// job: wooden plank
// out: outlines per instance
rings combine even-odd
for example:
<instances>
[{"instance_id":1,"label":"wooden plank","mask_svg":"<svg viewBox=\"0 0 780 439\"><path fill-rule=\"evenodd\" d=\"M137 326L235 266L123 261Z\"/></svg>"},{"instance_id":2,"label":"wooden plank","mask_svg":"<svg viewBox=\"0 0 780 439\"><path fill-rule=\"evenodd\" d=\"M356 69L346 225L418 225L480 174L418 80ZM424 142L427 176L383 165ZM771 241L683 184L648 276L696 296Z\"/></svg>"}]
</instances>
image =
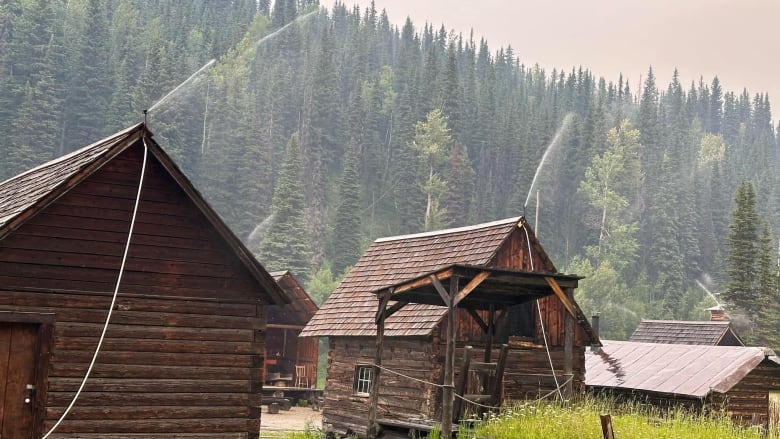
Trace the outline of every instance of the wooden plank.
<instances>
[{"instance_id":1,"label":"wooden plank","mask_svg":"<svg viewBox=\"0 0 780 439\"><path fill-rule=\"evenodd\" d=\"M479 273L471 279L468 284L463 287L455 296L454 301L455 307L464 299L476 288L486 279L490 276L490 272L484 271Z\"/></svg>"},{"instance_id":2,"label":"wooden plank","mask_svg":"<svg viewBox=\"0 0 780 439\"><path fill-rule=\"evenodd\" d=\"M144 339L119 339L105 338L102 345L101 350L112 351L122 350L140 353L152 352L169 353L198 353L221 354L253 354L250 344L245 342L170 340ZM54 347L55 351L61 349L86 350L94 350L98 341L98 337L72 337L65 339L61 338L55 339Z\"/></svg>"},{"instance_id":3,"label":"wooden plank","mask_svg":"<svg viewBox=\"0 0 780 439\"><path fill-rule=\"evenodd\" d=\"M90 379L85 387L84 392L150 392L173 393L193 393L197 392L206 393L250 393L248 381L244 380L227 380L213 379L209 380L189 379L161 379L153 380L145 379L103 378ZM49 391L56 392L75 392L81 383L81 378L67 378L51 377L49 381Z\"/></svg>"},{"instance_id":4,"label":"wooden plank","mask_svg":"<svg viewBox=\"0 0 780 439\"><path fill-rule=\"evenodd\" d=\"M401 293L431 284L430 276L429 277L422 278L408 282L398 286L393 289L393 295ZM442 280L448 278L452 276L452 269L448 269L443 271L438 272L432 275L430 275L434 277L438 280Z\"/></svg>"},{"instance_id":5,"label":"wooden plank","mask_svg":"<svg viewBox=\"0 0 780 439\"><path fill-rule=\"evenodd\" d=\"M463 358L459 372L455 390L457 395L463 395L465 394L468 381L472 352L472 346L465 346L463 350ZM455 398L453 409L453 422L459 422L462 414L462 398Z\"/></svg>"},{"instance_id":6,"label":"wooden plank","mask_svg":"<svg viewBox=\"0 0 780 439\"><path fill-rule=\"evenodd\" d=\"M176 393L145 392L141 393L115 393L110 396L113 405L131 407L140 406L183 406L187 407L198 406L246 406L252 403L251 395L244 393L202 393L198 392L188 393ZM80 395L78 401L78 407L92 406L103 407L106 403L106 394L98 392L87 392ZM49 392L48 407L63 408L69 404L73 396L73 392ZM259 405L259 396L255 402Z\"/></svg>"},{"instance_id":7,"label":"wooden plank","mask_svg":"<svg viewBox=\"0 0 780 439\"><path fill-rule=\"evenodd\" d=\"M191 365L155 365L101 364L94 366L90 378L118 378L141 379L207 379L217 378L227 380L250 380L250 367L215 367ZM87 364L81 363L53 363L50 367L50 377L77 378L83 377L86 372Z\"/></svg>"},{"instance_id":8,"label":"wooden plank","mask_svg":"<svg viewBox=\"0 0 780 439\"><path fill-rule=\"evenodd\" d=\"M148 352L141 356L132 350L120 351L101 351L98 357L98 362L102 364L155 364L163 366L174 366L183 363L203 367L250 367L251 355L218 354L170 353ZM57 350L52 353L51 362L80 362L84 363L90 361L93 353L89 351Z\"/></svg>"},{"instance_id":9,"label":"wooden plank","mask_svg":"<svg viewBox=\"0 0 780 439\"><path fill-rule=\"evenodd\" d=\"M469 308L465 310L479 326L482 330L483 332L488 333L489 328L488 326L483 320L479 314L474 310L470 308Z\"/></svg>"},{"instance_id":10,"label":"wooden plank","mask_svg":"<svg viewBox=\"0 0 780 439\"><path fill-rule=\"evenodd\" d=\"M431 282L435 289L442 299L445 306L449 307L450 312L454 313L454 303L452 297L449 292L446 291L441 283L438 278L434 275L430 275L428 278Z\"/></svg>"},{"instance_id":11,"label":"wooden plank","mask_svg":"<svg viewBox=\"0 0 780 439\"><path fill-rule=\"evenodd\" d=\"M188 419L211 418L245 418L249 416L249 408L245 406L183 406L179 405L165 406L128 406L114 405L111 395L106 395L104 405L100 406L83 407L79 405L74 407L68 414L68 422L79 420L118 420L125 419L129 420L138 419ZM64 411L65 407L50 407L46 413L47 419L58 419Z\"/></svg>"},{"instance_id":12,"label":"wooden plank","mask_svg":"<svg viewBox=\"0 0 780 439\"><path fill-rule=\"evenodd\" d=\"M218 437L233 437L246 434L247 418L219 418L215 419L201 418L191 418L189 419L123 419L101 420L84 420L61 423L57 431L63 437L73 437L72 433L78 433L80 438L83 433L100 433L105 434L110 433L114 436L126 433L139 433L154 434L158 437L177 437L182 430L191 433L211 433ZM54 422L47 420L46 429L50 428Z\"/></svg>"}]
</instances>

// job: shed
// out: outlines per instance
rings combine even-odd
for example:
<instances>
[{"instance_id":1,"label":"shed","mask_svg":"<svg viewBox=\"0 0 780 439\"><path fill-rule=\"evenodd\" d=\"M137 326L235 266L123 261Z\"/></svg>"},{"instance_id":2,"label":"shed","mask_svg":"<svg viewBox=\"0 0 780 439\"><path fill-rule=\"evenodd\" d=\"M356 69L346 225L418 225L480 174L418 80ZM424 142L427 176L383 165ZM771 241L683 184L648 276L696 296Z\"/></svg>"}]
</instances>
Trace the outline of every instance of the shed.
<instances>
[{"instance_id":1,"label":"shed","mask_svg":"<svg viewBox=\"0 0 780 439\"><path fill-rule=\"evenodd\" d=\"M473 346L472 354L477 361L496 361L492 343L507 343L510 347L503 383L503 396L510 399L534 398L548 393L566 382L575 393L584 389L584 346L586 341L599 342L573 299L573 292L579 277L559 275L523 217L517 217L467 227L378 239L370 246L311 320L301 335L329 337L328 371L323 412L324 422L337 432L353 432L361 436L370 434L367 427L377 342L377 322L383 320L383 342L380 360L383 368L376 416L389 420L440 419L444 396L438 387L420 382L441 384L445 377L448 328L456 328L456 357L462 361L466 344ZM456 280L461 282L463 297L479 285L496 287L493 306L488 299L475 308L455 308L453 313L425 298L440 297L430 276L450 285ZM504 302L500 297L508 292L525 294L525 300ZM545 281L549 277L558 282L558 293ZM404 292L403 301L389 296ZM387 305L381 309L378 293ZM448 324L447 315L452 315L454 324Z\"/></svg>"},{"instance_id":2,"label":"shed","mask_svg":"<svg viewBox=\"0 0 780 439\"><path fill-rule=\"evenodd\" d=\"M780 397L780 365L773 351L760 347L663 344L604 340L601 350L586 353L586 386L590 391L606 393L622 398L630 399L663 407L685 406L699 409L707 407L716 410L725 409L737 422L766 424L770 418L777 420Z\"/></svg>"},{"instance_id":3,"label":"shed","mask_svg":"<svg viewBox=\"0 0 780 439\"><path fill-rule=\"evenodd\" d=\"M628 341L652 343L681 344L719 346L745 346L732 327L730 320L697 321L657 320L647 320L643 319L630 337Z\"/></svg>"},{"instance_id":4,"label":"shed","mask_svg":"<svg viewBox=\"0 0 780 439\"><path fill-rule=\"evenodd\" d=\"M288 271L278 271L270 273L292 301L284 306L271 305L268 310L268 320L266 336L266 384L275 386L280 380L283 387L304 387L308 388L316 384L319 340L311 337L303 338L297 337L318 309L314 302L294 276Z\"/></svg>"},{"instance_id":5,"label":"shed","mask_svg":"<svg viewBox=\"0 0 780 439\"><path fill-rule=\"evenodd\" d=\"M267 306L289 303L287 295L215 213L170 158L153 139L142 123L0 183L0 424L2 437L40 437L59 420L81 385L99 342L110 308L113 312L92 371L72 409L50 437L104 438L109 437L220 437L258 438Z\"/></svg>"}]
</instances>

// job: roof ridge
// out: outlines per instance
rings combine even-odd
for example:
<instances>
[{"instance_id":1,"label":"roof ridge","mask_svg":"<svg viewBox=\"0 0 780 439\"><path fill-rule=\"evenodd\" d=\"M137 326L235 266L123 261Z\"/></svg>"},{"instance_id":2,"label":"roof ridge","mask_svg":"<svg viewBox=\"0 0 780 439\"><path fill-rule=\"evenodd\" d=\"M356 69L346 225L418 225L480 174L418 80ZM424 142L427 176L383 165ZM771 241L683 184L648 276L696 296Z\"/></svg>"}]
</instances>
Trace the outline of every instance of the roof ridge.
<instances>
[{"instance_id":1,"label":"roof ridge","mask_svg":"<svg viewBox=\"0 0 780 439\"><path fill-rule=\"evenodd\" d=\"M376 243L410 239L423 238L435 236L440 236L485 228L500 225L521 221L522 216L518 216L516 217L508 218L485 223L455 228L424 232L412 234L392 236L379 238L374 241Z\"/></svg>"}]
</instances>

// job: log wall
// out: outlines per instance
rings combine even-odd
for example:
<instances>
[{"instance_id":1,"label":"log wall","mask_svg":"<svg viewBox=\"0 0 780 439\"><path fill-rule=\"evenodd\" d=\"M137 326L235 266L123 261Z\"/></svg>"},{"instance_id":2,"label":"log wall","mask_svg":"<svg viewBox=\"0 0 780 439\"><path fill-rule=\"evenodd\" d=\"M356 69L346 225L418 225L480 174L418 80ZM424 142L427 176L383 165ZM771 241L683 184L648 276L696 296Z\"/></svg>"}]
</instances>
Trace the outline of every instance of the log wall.
<instances>
[{"instance_id":1,"label":"log wall","mask_svg":"<svg viewBox=\"0 0 780 439\"><path fill-rule=\"evenodd\" d=\"M736 422L744 424L760 423L764 425L768 423L769 417L769 391L780 391L780 366L770 360L764 360L725 394L713 394L711 405L713 409L725 408Z\"/></svg>"},{"instance_id":2,"label":"log wall","mask_svg":"<svg viewBox=\"0 0 780 439\"><path fill-rule=\"evenodd\" d=\"M329 342L327 381L323 411L323 422L332 426L335 431L352 431L364 437L366 433L369 397L353 395L353 385L356 366L360 364L370 365L374 363L375 345L375 337L330 337ZM436 416L436 409L439 405L440 395L436 387L422 383L384 371L380 376L380 390L377 418L405 419ZM442 363L439 359L432 343L428 339L396 338L385 338L382 362L383 367L426 382L441 383Z\"/></svg>"},{"instance_id":3,"label":"log wall","mask_svg":"<svg viewBox=\"0 0 780 439\"><path fill-rule=\"evenodd\" d=\"M131 248L111 323L92 375L73 410L52 437L189 437L257 437L260 423L259 402L262 378L266 310L260 287L211 224L150 154ZM142 150L138 144L117 157L0 242L0 311L54 312L53 341L48 369L48 387L38 393L46 401L46 431L59 417L75 393L86 370L105 320L124 251L141 167Z\"/></svg>"},{"instance_id":4,"label":"log wall","mask_svg":"<svg viewBox=\"0 0 780 439\"><path fill-rule=\"evenodd\" d=\"M364 437L366 430L369 397L365 396L354 396L353 391L356 364L370 365L374 362L375 342L374 337L332 337L329 344L327 385L325 390L324 421L339 432L352 431ZM427 385L383 371L379 397L378 418L405 420L419 418L440 419L441 391L435 386ZM545 348L538 347L511 347L503 380L505 401L536 399L556 389ZM383 367L393 370L424 381L441 384L442 380L445 345L438 340L391 337L384 339ZM584 390L584 348L575 348L574 387L576 393ZM563 347L550 350L559 384L563 384ZM484 346L475 345L472 354L473 361L483 361ZM458 367L463 357L463 346L459 345L456 352L456 383L458 378ZM494 347L493 357L495 361L499 351Z\"/></svg>"}]
</instances>

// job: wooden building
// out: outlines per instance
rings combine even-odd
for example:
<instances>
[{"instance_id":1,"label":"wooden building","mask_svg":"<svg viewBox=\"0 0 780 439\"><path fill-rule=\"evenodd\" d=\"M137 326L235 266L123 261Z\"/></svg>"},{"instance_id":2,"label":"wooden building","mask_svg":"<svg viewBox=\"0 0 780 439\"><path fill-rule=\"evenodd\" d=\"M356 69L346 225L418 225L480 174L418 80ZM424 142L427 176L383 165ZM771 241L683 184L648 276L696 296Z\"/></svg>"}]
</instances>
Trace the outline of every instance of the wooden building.
<instances>
[{"instance_id":1,"label":"wooden building","mask_svg":"<svg viewBox=\"0 0 780 439\"><path fill-rule=\"evenodd\" d=\"M771 419L776 425L780 411L780 363L772 350L759 347L691 345L648 343L604 340L602 349L586 353L586 385L589 391L608 394L623 399L652 404L664 408L682 406L701 409L726 410L738 423L751 424L767 424Z\"/></svg>"},{"instance_id":2,"label":"wooden building","mask_svg":"<svg viewBox=\"0 0 780 439\"><path fill-rule=\"evenodd\" d=\"M456 357L462 362L465 345L473 346L472 355L478 361L494 361L492 343L508 343L510 348L503 381L503 397L510 399L536 398L556 389L556 382L575 392L584 390L584 345L588 342L599 343L573 299L573 292L579 277L558 275L555 268L523 218L518 217L473 226L419 234L378 239L371 245L304 329L302 336L329 337L328 369L323 415L326 426L338 433L353 432L361 436L368 436L369 397L376 388L371 384L376 375L377 323L382 320L381 378L379 382L377 417L385 420L440 419L444 393L436 386L422 383L443 383L449 328L453 328L457 340ZM384 311L377 296L379 292L416 292L422 287L434 291L428 279L432 276L440 280L464 276L463 298L485 279L520 279L535 286L525 302L499 311L500 306L474 309L456 308L450 314L447 307L423 303L390 302L390 317L379 319ZM562 286L556 294L545 279L553 277ZM494 284L503 293L515 290L511 286ZM550 361L545 345L549 347Z\"/></svg>"},{"instance_id":3,"label":"wooden building","mask_svg":"<svg viewBox=\"0 0 780 439\"><path fill-rule=\"evenodd\" d=\"M0 183L0 422L2 438L39 438L59 420L79 388L98 345L110 308L112 313L93 369L72 409L49 437L105 438L114 437L258 438L267 306L290 302L285 293L220 219L142 125L137 125L75 152Z\"/></svg>"},{"instance_id":4,"label":"wooden building","mask_svg":"<svg viewBox=\"0 0 780 439\"><path fill-rule=\"evenodd\" d=\"M729 320L695 321L655 320L647 320L643 319L630 337L629 341L652 343L679 344L721 346L745 346L734 330Z\"/></svg>"},{"instance_id":5,"label":"wooden building","mask_svg":"<svg viewBox=\"0 0 780 439\"><path fill-rule=\"evenodd\" d=\"M269 273L287 294L292 303L282 306L273 305L269 307L266 335L266 383L271 390L275 387L309 388L316 385L318 360L319 340L311 337L303 338L297 337L318 309L318 307L296 279L289 271L278 271Z\"/></svg>"}]
</instances>

